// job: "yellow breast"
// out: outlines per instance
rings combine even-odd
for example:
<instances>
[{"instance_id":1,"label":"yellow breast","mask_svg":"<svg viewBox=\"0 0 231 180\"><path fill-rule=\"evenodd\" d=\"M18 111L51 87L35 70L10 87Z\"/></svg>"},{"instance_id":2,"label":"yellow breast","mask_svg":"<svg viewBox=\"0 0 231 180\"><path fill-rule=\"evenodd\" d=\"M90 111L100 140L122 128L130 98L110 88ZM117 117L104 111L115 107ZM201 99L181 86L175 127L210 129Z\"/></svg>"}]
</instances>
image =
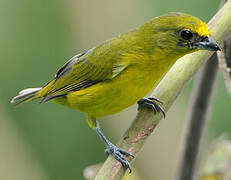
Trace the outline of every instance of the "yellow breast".
<instances>
[{"instance_id":1,"label":"yellow breast","mask_svg":"<svg viewBox=\"0 0 231 180\"><path fill-rule=\"evenodd\" d=\"M134 104L146 95L157 85L159 81L175 61L170 61L166 59L166 62L156 61L151 61L147 58L151 57L144 57L138 61L140 63L134 63L137 61L133 61L133 65L124 70L121 74L114 78L94 85L82 90L69 93L64 100L56 99L62 104L66 103L69 107L80 110L97 118L116 113ZM150 63L142 63L142 59L147 61ZM60 101L66 101L64 103Z\"/></svg>"}]
</instances>

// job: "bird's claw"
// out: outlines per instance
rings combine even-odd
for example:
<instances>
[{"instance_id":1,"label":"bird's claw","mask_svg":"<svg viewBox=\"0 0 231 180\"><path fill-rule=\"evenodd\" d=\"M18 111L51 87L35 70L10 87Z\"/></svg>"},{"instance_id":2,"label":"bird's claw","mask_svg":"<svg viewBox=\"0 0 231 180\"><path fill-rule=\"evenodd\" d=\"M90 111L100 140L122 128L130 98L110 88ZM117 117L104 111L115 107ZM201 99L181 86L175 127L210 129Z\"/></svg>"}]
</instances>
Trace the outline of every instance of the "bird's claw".
<instances>
[{"instance_id":1,"label":"bird's claw","mask_svg":"<svg viewBox=\"0 0 231 180\"><path fill-rule=\"evenodd\" d=\"M129 169L130 173L132 172L130 164L126 158L124 157L127 156L131 156L132 158L136 157L129 152L125 150L118 148L114 145L113 144L109 144L106 149L105 151L107 155L108 154L109 155L110 154L117 160L127 169Z\"/></svg>"},{"instance_id":2,"label":"bird's claw","mask_svg":"<svg viewBox=\"0 0 231 180\"><path fill-rule=\"evenodd\" d=\"M138 104L138 110L139 110L144 107L151 109L156 113L157 112L161 112L165 118L166 115L164 109L162 108L160 104L164 103L157 98L153 97L148 97L150 98L143 98L137 102Z\"/></svg>"}]
</instances>

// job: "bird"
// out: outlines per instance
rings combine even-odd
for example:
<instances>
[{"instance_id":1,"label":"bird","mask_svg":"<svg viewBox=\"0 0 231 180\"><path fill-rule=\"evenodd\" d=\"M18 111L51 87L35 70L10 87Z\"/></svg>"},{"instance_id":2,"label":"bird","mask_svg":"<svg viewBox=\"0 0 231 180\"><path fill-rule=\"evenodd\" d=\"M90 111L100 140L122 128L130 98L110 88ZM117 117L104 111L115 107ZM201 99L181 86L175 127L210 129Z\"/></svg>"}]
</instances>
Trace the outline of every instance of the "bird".
<instances>
[{"instance_id":1,"label":"bird","mask_svg":"<svg viewBox=\"0 0 231 180\"><path fill-rule=\"evenodd\" d=\"M40 103L44 103L49 101L69 107L86 113L88 126L93 129L103 141L106 147L106 153L111 155L122 164L124 168L131 170L130 164L126 157L135 157L131 153L114 145L103 133L98 120L103 117L116 113L138 102L138 110L145 108L149 108L155 112L161 112L165 117L165 112L161 105L163 102L156 97L144 97L156 87L159 82L177 60L183 56L200 50L219 51L220 47L211 36L207 24L198 18L188 14L177 12L172 12L154 18L137 28L129 32L121 34L108 40L97 46L76 55L69 60L58 70L53 79L40 88L28 88L21 91L11 101L11 103L22 104L37 99L41 99Z\"/></svg>"}]
</instances>

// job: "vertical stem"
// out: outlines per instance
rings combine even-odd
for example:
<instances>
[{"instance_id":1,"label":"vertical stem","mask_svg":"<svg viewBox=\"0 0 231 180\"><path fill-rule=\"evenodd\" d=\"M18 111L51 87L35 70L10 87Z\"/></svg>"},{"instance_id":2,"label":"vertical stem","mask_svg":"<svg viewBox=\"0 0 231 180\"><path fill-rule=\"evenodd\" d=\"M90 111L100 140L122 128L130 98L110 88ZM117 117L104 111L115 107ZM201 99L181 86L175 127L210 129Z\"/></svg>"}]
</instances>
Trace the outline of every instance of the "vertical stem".
<instances>
[{"instance_id":1,"label":"vertical stem","mask_svg":"<svg viewBox=\"0 0 231 180\"><path fill-rule=\"evenodd\" d=\"M226 88L230 95L231 93L231 33L225 40L223 44L221 45L223 50L218 53L219 65L219 66L223 73L223 75L225 82Z\"/></svg>"},{"instance_id":2,"label":"vertical stem","mask_svg":"<svg viewBox=\"0 0 231 180\"><path fill-rule=\"evenodd\" d=\"M178 171L175 180L195 180L198 166L202 147L203 147L203 143L208 126L209 117L210 113L211 101L213 98L216 82L217 72L218 68L217 53L214 53L203 68L196 83L191 99L192 105L191 103L190 109L189 116L187 120L186 125L182 147L180 153L180 157L178 166L177 171Z\"/></svg>"}]
</instances>

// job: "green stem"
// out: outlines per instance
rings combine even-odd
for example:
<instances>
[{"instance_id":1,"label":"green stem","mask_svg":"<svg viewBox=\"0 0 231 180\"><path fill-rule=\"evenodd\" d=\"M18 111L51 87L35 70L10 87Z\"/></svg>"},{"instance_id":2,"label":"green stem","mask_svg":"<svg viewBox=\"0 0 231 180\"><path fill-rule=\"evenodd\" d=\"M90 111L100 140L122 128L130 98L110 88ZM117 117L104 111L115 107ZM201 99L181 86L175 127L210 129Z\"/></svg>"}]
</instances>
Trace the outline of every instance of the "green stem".
<instances>
[{"instance_id":1,"label":"green stem","mask_svg":"<svg viewBox=\"0 0 231 180\"><path fill-rule=\"evenodd\" d=\"M175 64L159 84L153 92L153 96L154 96L160 99L164 102L163 108L167 111L173 103L185 85L192 77L197 71L200 67L212 54L212 52L204 51L200 51L183 57L182 59ZM160 113L154 115L152 111L147 109L143 109L143 110L139 112L128 129L123 136L118 144L119 147L127 150L135 155L139 152L143 145L146 140L158 124L162 117ZM231 31L231 0L229 0L216 14L208 24L212 35L217 42L222 42L225 38ZM119 162L112 157L110 155L97 175L95 180L121 180L124 175L126 171Z\"/></svg>"}]
</instances>

